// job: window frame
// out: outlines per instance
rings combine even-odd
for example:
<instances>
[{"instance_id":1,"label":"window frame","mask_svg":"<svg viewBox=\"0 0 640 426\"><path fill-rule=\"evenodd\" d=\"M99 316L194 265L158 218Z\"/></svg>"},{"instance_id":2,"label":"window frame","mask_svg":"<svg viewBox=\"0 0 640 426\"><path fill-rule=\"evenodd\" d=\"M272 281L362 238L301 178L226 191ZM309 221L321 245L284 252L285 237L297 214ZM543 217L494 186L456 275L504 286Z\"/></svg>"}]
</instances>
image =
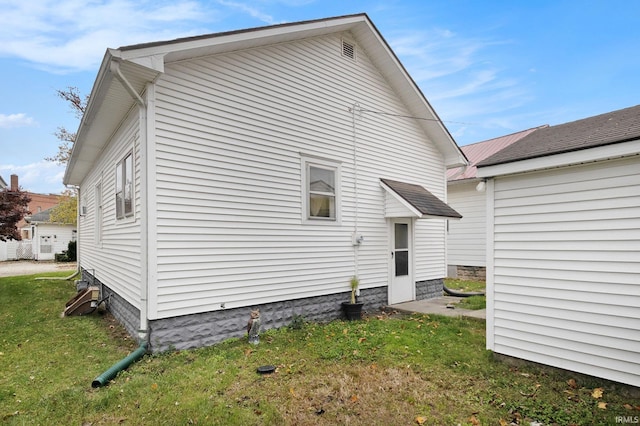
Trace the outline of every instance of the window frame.
<instances>
[{"instance_id":1,"label":"window frame","mask_svg":"<svg viewBox=\"0 0 640 426\"><path fill-rule=\"evenodd\" d=\"M133 149L121 158L121 160L116 163L115 190L115 208L116 220L123 220L131 218L134 216L135 208L134 185L135 175L135 165L133 153ZM130 201L129 208L127 209L127 191L128 189ZM130 181L127 189L127 178L130 174ZM130 166L127 166L128 159L130 159ZM121 182L122 188L118 187Z\"/></svg>"},{"instance_id":2,"label":"window frame","mask_svg":"<svg viewBox=\"0 0 640 426\"><path fill-rule=\"evenodd\" d=\"M94 185L94 205L95 209L94 226L94 241L97 246L101 246L102 242L102 235L104 198L102 188L102 178Z\"/></svg>"},{"instance_id":3,"label":"window frame","mask_svg":"<svg viewBox=\"0 0 640 426\"><path fill-rule=\"evenodd\" d=\"M302 205L302 222L305 224L314 224L337 225L341 224L341 165L339 162L321 158L308 156L301 157ZM334 182L334 189L333 194L320 191L312 191L310 187L310 175L312 166L313 167L333 172ZM332 196L334 200L333 207L333 217L311 216L311 204L310 199L313 194Z\"/></svg>"}]
</instances>

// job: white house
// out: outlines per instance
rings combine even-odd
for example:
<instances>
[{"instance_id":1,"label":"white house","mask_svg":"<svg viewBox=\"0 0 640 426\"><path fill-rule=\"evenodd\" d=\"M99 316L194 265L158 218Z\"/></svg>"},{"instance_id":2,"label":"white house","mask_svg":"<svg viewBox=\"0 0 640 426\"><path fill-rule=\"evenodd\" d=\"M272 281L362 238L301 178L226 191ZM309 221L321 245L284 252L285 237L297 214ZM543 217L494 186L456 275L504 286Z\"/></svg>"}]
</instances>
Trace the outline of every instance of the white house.
<instances>
[{"instance_id":1,"label":"white house","mask_svg":"<svg viewBox=\"0 0 640 426\"><path fill-rule=\"evenodd\" d=\"M76 241L77 234L75 225L51 222L49 217L52 209L48 209L25 218L31 239L33 259L41 261L55 259L55 255L67 251L69 242Z\"/></svg>"},{"instance_id":2,"label":"white house","mask_svg":"<svg viewBox=\"0 0 640 426\"><path fill-rule=\"evenodd\" d=\"M132 334L138 331L154 351L207 345L243 333L251 308L259 307L265 327L287 325L296 314L309 319L328 319L340 316L340 302L348 300L350 276L361 278L361 295L366 308L438 295L445 272L445 219L460 216L446 205L446 169L466 164L466 160L441 121L368 17L360 14L109 49L102 62L63 182L80 187L79 262L85 276L99 283L113 313Z\"/></svg>"},{"instance_id":3,"label":"white house","mask_svg":"<svg viewBox=\"0 0 640 426\"><path fill-rule=\"evenodd\" d=\"M625 109L539 130L534 132L478 164L478 177L486 180L487 212L487 348L495 352L633 385L640 387L640 231L640 105Z\"/></svg>"},{"instance_id":4,"label":"white house","mask_svg":"<svg viewBox=\"0 0 640 426\"><path fill-rule=\"evenodd\" d=\"M463 216L462 219L448 222L447 231L447 272L449 277L468 279L485 279L486 260L486 202L483 180L477 177L477 164L487 158L536 130L547 126L546 125L460 147L470 163L466 166L447 170L448 204Z\"/></svg>"}]
</instances>

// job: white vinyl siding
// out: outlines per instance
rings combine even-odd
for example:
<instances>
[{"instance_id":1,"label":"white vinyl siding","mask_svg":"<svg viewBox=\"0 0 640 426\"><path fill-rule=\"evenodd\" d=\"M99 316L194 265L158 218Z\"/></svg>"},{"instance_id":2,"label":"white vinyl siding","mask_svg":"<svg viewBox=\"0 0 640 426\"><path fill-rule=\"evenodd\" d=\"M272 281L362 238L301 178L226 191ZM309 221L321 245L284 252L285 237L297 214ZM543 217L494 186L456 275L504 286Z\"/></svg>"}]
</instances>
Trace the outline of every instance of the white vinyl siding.
<instances>
[{"instance_id":1,"label":"white vinyl siding","mask_svg":"<svg viewBox=\"0 0 640 426\"><path fill-rule=\"evenodd\" d=\"M463 216L461 220L450 220L447 237L447 261L448 265L467 266L477 266L482 267L486 266L486 257L485 253L486 247L486 193L475 190L478 183L475 179L471 182L450 184L448 188L448 204L455 210Z\"/></svg>"},{"instance_id":2,"label":"white vinyl siding","mask_svg":"<svg viewBox=\"0 0 640 426\"><path fill-rule=\"evenodd\" d=\"M139 133L138 112L135 108L124 121L94 166L92 171L85 179L81 186L81 204L87 207L87 214L81 217L78 226L80 234L79 242L80 266L86 269L136 307L140 308L141 260L140 233L139 214L140 204L139 147ZM116 191L115 172L117 163L126 157L130 151L133 155L133 168L136 172L133 176L133 201L134 217L123 220L116 219ZM102 225L95 222L102 216ZM102 207L102 213L98 212L100 200Z\"/></svg>"},{"instance_id":3,"label":"white vinyl siding","mask_svg":"<svg viewBox=\"0 0 640 426\"><path fill-rule=\"evenodd\" d=\"M640 364L637 357L640 352L640 291L640 161L635 157L495 179L494 211L493 274L488 290L493 292L493 325L488 331L489 348L501 353L634 385L640 387Z\"/></svg>"},{"instance_id":4,"label":"white vinyl siding","mask_svg":"<svg viewBox=\"0 0 640 426\"><path fill-rule=\"evenodd\" d=\"M357 102L365 109L410 115L368 59L366 53L359 49L357 63L341 55L341 34L335 35L167 65L157 84L156 98L157 194L157 259L158 283L150 313L151 319L235 307L349 291L349 279L354 273L355 260L351 237L355 226L353 116L349 109ZM384 191L379 184L381 177L419 183L443 200L445 195L443 159L415 121L391 116L364 113L356 119L358 194L358 233L366 238L357 253L362 289L388 285L388 223L384 216ZM331 159L340 164L341 222L304 223L301 154ZM416 241L424 241L443 263L432 262L430 256L420 257L415 280L444 277L444 223L435 223L417 227Z\"/></svg>"}]
</instances>

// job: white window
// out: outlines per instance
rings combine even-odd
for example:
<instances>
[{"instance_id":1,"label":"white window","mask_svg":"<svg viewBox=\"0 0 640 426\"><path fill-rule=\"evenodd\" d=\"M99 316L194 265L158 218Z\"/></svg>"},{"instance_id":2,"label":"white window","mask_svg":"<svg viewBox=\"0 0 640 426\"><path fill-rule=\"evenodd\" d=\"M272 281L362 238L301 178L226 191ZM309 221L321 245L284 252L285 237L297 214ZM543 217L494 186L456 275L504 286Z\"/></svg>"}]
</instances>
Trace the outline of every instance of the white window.
<instances>
[{"instance_id":1,"label":"white window","mask_svg":"<svg viewBox=\"0 0 640 426\"><path fill-rule=\"evenodd\" d=\"M132 216L133 212L133 156L131 151L116 166L116 217L120 219Z\"/></svg>"},{"instance_id":2,"label":"white window","mask_svg":"<svg viewBox=\"0 0 640 426\"><path fill-rule=\"evenodd\" d=\"M333 222L338 222L340 217L340 194L339 190L340 176L340 169L338 164L324 160L320 160L308 158L303 160L303 190L304 198L303 202L304 210L304 221Z\"/></svg>"}]
</instances>

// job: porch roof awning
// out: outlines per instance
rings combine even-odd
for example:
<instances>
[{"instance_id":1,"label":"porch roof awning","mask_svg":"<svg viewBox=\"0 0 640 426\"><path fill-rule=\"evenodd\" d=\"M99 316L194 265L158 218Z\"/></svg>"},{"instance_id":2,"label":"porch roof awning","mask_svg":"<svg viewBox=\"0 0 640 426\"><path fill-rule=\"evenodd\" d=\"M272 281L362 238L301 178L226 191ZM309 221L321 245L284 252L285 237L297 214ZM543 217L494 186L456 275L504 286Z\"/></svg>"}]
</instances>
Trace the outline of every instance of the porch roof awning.
<instances>
[{"instance_id":1,"label":"porch roof awning","mask_svg":"<svg viewBox=\"0 0 640 426\"><path fill-rule=\"evenodd\" d=\"M385 217L405 217L428 218L461 219L461 215L422 186L386 179L380 179L382 187L386 190L385 203Z\"/></svg>"}]
</instances>

